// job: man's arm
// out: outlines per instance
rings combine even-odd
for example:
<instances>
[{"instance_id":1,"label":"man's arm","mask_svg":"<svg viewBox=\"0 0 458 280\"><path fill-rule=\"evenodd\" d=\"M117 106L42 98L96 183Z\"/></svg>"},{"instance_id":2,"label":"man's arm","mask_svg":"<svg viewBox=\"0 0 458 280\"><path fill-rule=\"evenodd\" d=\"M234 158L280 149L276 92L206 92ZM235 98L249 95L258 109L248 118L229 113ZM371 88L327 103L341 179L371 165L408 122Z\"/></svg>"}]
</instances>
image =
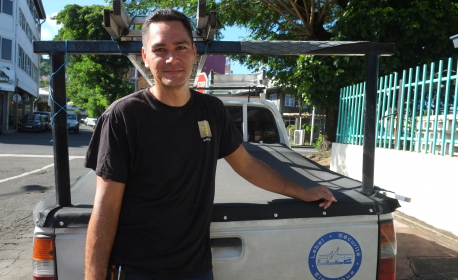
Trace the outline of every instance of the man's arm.
<instances>
[{"instance_id":1,"label":"man's arm","mask_svg":"<svg viewBox=\"0 0 458 280\"><path fill-rule=\"evenodd\" d=\"M269 191L309 202L322 199L326 200L319 204L320 207L328 208L332 202L337 202L329 189L324 186L319 186L311 188L304 188L282 176L265 164L250 155L241 144L238 149L224 158L238 174L254 185Z\"/></svg>"},{"instance_id":2,"label":"man's arm","mask_svg":"<svg viewBox=\"0 0 458 280\"><path fill-rule=\"evenodd\" d=\"M116 233L125 185L125 184L103 179L97 175L97 183L93 209L88 228L85 253L85 280L105 280L108 267L109 258Z\"/></svg>"}]
</instances>

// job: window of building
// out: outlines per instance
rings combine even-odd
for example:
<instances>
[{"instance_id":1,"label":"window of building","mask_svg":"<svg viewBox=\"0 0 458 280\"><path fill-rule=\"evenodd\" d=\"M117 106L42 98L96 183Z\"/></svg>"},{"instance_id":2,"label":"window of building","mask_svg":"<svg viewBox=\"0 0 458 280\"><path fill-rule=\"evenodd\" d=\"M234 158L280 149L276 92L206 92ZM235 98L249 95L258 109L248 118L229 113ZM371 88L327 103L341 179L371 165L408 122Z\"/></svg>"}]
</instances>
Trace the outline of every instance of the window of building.
<instances>
[{"instance_id":1,"label":"window of building","mask_svg":"<svg viewBox=\"0 0 458 280\"><path fill-rule=\"evenodd\" d=\"M39 79L38 74L38 68L32 61L22 48L21 46L18 46L18 66L22 69L33 79L38 82Z\"/></svg>"},{"instance_id":2,"label":"window of building","mask_svg":"<svg viewBox=\"0 0 458 280\"><path fill-rule=\"evenodd\" d=\"M11 0L0 0L1 8L1 13L7 14L12 16L13 14L13 1Z\"/></svg>"},{"instance_id":3,"label":"window of building","mask_svg":"<svg viewBox=\"0 0 458 280\"><path fill-rule=\"evenodd\" d=\"M19 23L21 27L26 34L30 42L32 42L32 40L36 40L35 35L34 37L33 32L26 20L26 19L21 9L19 9Z\"/></svg>"},{"instance_id":4,"label":"window of building","mask_svg":"<svg viewBox=\"0 0 458 280\"><path fill-rule=\"evenodd\" d=\"M293 95L286 94L285 99L285 106L292 107L296 106L295 105L295 100Z\"/></svg>"},{"instance_id":5,"label":"window of building","mask_svg":"<svg viewBox=\"0 0 458 280\"><path fill-rule=\"evenodd\" d=\"M1 59L4 60L12 61L12 40L5 38L0 37L1 45L0 44Z\"/></svg>"},{"instance_id":6,"label":"window of building","mask_svg":"<svg viewBox=\"0 0 458 280\"><path fill-rule=\"evenodd\" d=\"M270 100L275 102L276 100L277 102L277 94L270 94L269 99Z\"/></svg>"}]
</instances>

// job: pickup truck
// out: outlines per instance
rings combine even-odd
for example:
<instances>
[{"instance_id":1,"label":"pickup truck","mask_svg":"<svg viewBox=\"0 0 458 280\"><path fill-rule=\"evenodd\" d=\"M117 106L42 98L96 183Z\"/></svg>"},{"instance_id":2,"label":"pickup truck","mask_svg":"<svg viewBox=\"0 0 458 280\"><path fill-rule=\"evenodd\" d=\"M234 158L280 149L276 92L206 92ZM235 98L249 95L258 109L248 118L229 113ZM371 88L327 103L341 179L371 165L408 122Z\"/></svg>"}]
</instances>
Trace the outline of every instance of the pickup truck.
<instances>
[{"instance_id":1,"label":"pickup truck","mask_svg":"<svg viewBox=\"0 0 458 280\"><path fill-rule=\"evenodd\" d=\"M360 192L362 183L333 172L294 152L291 148L281 116L274 104L263 97L232 96L220 97L244 139L243 144L248 152L291 180L306 188L320 184L329 186L338 201L325 210L318 206L318 202L308 203L262 190L252 185L236 174L223 159L218 162L216 180L216 192L210 230L214 277L218 280L251 279L370 280L394 280L396 264L396 241L393 223L393 212L399 205L398 201L378 193L367 196ZM84 279L84 251L88 222L91 214L95 190L96 174L92 171L71 183L72 205L67 207L57 206L55 195L48 197L37 203L33 214L35 223L33 261L33 279L49 280L54 279Z\"/></svg>"}]
</instances>

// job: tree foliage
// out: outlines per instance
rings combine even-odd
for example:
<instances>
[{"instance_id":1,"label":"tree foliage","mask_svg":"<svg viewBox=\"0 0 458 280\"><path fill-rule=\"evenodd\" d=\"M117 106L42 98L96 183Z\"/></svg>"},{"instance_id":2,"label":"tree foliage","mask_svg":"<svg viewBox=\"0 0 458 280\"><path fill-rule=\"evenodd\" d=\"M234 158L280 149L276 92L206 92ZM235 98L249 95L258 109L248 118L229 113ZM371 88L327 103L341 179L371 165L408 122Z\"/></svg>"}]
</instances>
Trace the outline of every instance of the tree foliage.
<instances>
[{"instance_id":1,"label":"tree foliage","mask_svg":"<svg viewBox=\"0 0 458 280\"><path fill-rule=\"evenodd\" d=\"M246 39L259 40L313 40L364 41L388 43L396 43L396 52L394 56L380 58L380 75L386 74L456 55L458 51L454 49L449 37L458 33L458 1L444 0L412 0L408 1L390 0L363 0L343 1L322 0L302 1L272 0L209 0L207 4L207 10L218 11L218 20L219 28L230 26L238 26L246 28L249 34ZM340 88L365 79L365 58L356 57L270 56L232 56L251 70L266 69L268 76L276 81L277 85L290 88L309 105L313 105L320 109L326 109L327 118L324 143L335 139ZM146 13L157 8L169 7L177 8L189 15L195 14L198 1L164 0L127 0L126 4L135 13Z\"/></svg>"},{"instance_id":2,"label":"tree foliage","mask_svg":"<svg viewBox=\"0 0 458 280\"><path fill-rule=\"evenodd\" d=\"M70 100L87 111L89 116L97 117L115 100L128 94L133 91L133 86L122 78L131 66L130 61L124 56L81 55L83 56L71 56L67 66L68 79L67 84L67 94ZM54 17L58 24L63 24L63 26L59 31L54 40L111 40L110 36L103 26L103 16L102 12L104 7L100 5L84 6L75 5L66 5L65 8Z\"/></svg>"}]
</instances>

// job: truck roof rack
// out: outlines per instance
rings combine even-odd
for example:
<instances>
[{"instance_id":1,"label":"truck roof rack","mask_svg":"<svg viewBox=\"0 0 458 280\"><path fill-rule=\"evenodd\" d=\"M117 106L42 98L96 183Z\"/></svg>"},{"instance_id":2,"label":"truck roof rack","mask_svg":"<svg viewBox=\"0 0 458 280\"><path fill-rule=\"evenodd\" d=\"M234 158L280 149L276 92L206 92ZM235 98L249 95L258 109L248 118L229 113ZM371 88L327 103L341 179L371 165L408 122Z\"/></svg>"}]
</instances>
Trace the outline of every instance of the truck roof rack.
<instances>
[{"instance_id":1,"label":"truck roof rack","mask_svg":"<svg viewBox=\"0 0 458 280\"><path fill-rule=\"evenodd\" d=\"M372 195L374 184L375 124L377 83L379 56L393 56L395 48L393 43L386 43L331 41L212 41L216 31L216 12L206 13L206 0L199 0L196 18L192 20L196 27L195 40L199 61L194 68L190 81L190 87L194 84L193 79L199 76L206 55L211 54L268 55L297 55L350 56L366 56L366 93L364 118L363 171L361 192L366 195ZM104 10L104 25L113 40L97 41L33 41L34 54L50 54L51 64L53 96L54 101L52 108L53 113L64 111L66 100L65 71L65 54L117 55L125 54L148 81L152 85L153 78L148 69L144 67L141 56L142 43L140 31L131 29L132 26L141 24L145 17L128 15L122 0L113 0L113 10ZM67 123L66 117L64 113L54 115L53 140L56 192L56 203L62 207L71 205L69 165Z\"/></svg>"}]
</instances>

